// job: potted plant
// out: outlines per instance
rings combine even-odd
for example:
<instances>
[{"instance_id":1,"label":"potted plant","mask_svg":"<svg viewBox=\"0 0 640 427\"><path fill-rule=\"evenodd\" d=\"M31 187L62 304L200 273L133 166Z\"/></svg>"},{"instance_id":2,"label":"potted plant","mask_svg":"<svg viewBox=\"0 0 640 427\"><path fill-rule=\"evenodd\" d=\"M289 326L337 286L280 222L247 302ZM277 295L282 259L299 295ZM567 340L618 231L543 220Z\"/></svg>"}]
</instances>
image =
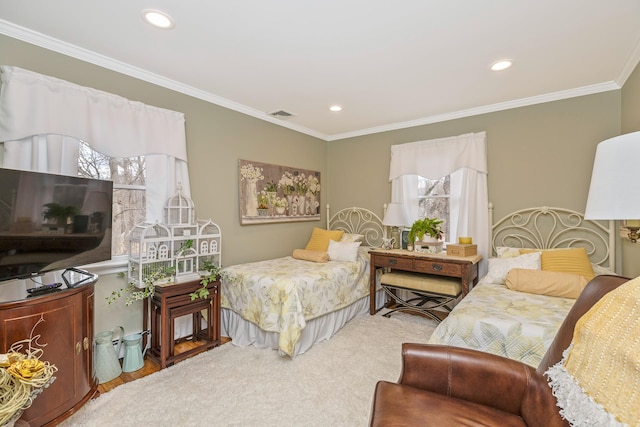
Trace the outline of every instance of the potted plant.
<instances>
[{"instance_id":1,"label":"potted plant","mask_svg":"<svg viewBox=\"0 0 640 427\"><path fill-rule=\"evenodd\" d=\"M408 235L408 242L412 243L416 240L422 240L425 235L427 235L434 240L440 240L442 237L442 232L441 225L444 221L436 218L425 218L416 220L412 225Z\"/></svg>"},{"instance_id":2,"label":"potted plant","mask_svg":"<svg viewBox=\"0 0 640 427\"><path fill-rule=\"evenodd\" d=\"M282 197L283 198L277 197L276 196L274 203L275 208L276 212L280 215L284 215L287 205L288 207L288 202L286 198Z\"/></svg>"},{"instance_id":3,"label":"potted plant","mask_svg":"<svg viewBox=\"0 0 640 427\"><path fill-rule=\"evenodd\" d=\"M278 190L278 186L274 181L270 181L266 183L265 187L265 191L268 193L276 193Z\"/></svg>"},{"instance_id":4,"label":"potted plant","mask_svg":"<svg viewBox=\"0 0 640 427\"><path fill-rule=\"evenodd\" d=\"M258 201L258 208L257 206L258 215L262 216L266 216L268 213L268 197L266 193L267 192L261 191L258 195L257 197Z\"/></svg>"}]
</instances>

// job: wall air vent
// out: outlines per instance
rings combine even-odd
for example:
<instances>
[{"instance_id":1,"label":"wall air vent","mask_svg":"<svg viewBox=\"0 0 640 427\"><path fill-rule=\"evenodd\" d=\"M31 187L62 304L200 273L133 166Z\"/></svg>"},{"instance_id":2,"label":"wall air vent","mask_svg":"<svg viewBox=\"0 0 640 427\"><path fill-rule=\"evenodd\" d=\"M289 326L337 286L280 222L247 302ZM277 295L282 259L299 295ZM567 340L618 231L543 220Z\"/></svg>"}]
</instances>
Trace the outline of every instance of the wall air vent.
<instances>
[{"instance_id":1,"label":"wall air vent","mask_svg":"<svg viewBox=\"0 0 640 427\"><path fill-rule=\"evenodd\" d=\"M284 110L278 110L270 113L269 114L269 115L277 118L284 119L285 119L296 116L292 113Z\"/></svg>"}]
</instances>

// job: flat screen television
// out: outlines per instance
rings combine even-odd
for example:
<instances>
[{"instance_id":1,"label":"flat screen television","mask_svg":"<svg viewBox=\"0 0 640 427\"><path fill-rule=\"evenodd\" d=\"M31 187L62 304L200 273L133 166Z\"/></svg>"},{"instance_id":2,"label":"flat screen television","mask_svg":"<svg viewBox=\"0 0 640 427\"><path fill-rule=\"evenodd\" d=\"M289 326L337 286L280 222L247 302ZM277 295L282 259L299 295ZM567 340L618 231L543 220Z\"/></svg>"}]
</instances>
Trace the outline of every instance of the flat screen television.
<instances>
[{"instance_id":1,"label":"flat screen television","mask_svg":"<svg viewBox=\"0 0 640 427\"><path fill-rule=\"evenodd\" d=\"M0 168L0 281L37 276L49 271L66 269L111 259L111 231L113 183L109 181Z\"/></svg>"}]
</instances>

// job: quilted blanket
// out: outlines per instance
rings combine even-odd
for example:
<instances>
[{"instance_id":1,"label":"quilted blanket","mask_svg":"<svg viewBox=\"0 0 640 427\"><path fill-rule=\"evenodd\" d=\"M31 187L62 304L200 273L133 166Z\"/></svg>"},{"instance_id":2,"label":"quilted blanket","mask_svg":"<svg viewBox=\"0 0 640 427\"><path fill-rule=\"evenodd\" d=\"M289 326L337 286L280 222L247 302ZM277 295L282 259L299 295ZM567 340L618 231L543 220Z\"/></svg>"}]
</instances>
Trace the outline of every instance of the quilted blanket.
<instances>
[{"instance_id":1,"label":"quilted blanket","mask_svg":"<svg viewBox=\"0 0 640 427\"><path fill-rule=\"evenodd\" d=\"M331 261L324 263L318 263L296 259L290 256L264 261L236 265L223 268L222 280L221 303L222 307L233 310L244 319L258 325L262 330L279 333L279 347L282 352L291 356L307 321L345 307L369 294L369 273L368 248L360 248L357 260L353 262Z\"/></svg>"},{"instance_id":2,"label":"quilted blanket","mask_svg":"<svg viewBox=\"0 0 640 427\"><path fill-rule=\"evenodd\" d=\"M452 311L444 321L439 324L428 343L450 345L474 349L522 361L534 367L538 365L553 340L558 329L576 300L528 293L510 290L506 286L487 283L481 281Z\"/></svg>"}]
</instances>

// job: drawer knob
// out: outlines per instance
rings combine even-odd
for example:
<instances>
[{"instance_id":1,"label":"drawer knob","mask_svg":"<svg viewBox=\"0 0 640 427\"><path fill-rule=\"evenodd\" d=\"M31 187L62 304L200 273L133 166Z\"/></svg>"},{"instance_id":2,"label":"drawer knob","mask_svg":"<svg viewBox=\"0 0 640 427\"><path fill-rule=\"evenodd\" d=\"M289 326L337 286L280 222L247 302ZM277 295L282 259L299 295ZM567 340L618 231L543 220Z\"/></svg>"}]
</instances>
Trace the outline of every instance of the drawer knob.
<instances>
[{"instance_id":1,"label":"drawer knob","mask_svg":"<svg viewBox=\"0 0 640 427\"><path fill-rule=\"evenodd\" d=\"M439 264L433 264L432 266L433 270L437 271L441 271L443 268L443 266Z\"/></svg>"},{"instance_id":2,"label":"drawer knob","mask_svg":"<svg viewBox=\"0 0 640 427\"><path fill-rule=\"evenodd\" d=\"M397 264L397 260L395 259L389 259L389 264L391 265L395 265Z\"/></svg>"}]
</instances>

